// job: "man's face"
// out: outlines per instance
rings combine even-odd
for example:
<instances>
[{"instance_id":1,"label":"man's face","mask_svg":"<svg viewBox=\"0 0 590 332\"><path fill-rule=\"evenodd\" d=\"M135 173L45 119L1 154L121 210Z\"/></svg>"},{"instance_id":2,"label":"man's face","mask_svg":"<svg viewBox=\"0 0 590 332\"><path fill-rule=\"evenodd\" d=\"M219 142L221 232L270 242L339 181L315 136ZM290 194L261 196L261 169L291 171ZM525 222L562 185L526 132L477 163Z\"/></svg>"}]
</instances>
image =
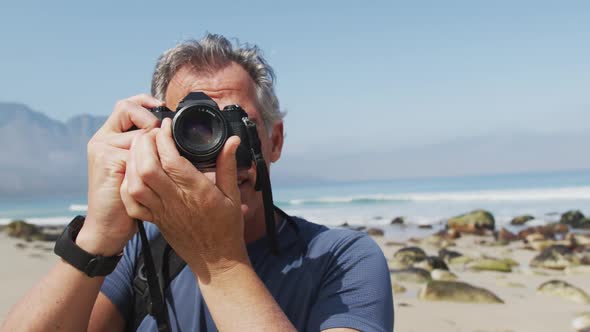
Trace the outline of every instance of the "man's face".
<instances>
[{"instance_id":1,"label":"man's face","mask_svg":"<svg viewBox=\"0 0 590 332\"><path fill-rule=\"evenodd\" d=\"M178 104L189 92L200 91L205 93L216 102L221 109L228 105L238 104L247 112L248 116L257 126L263 154L268 166L280 158L283 140L283 127L281 121L274 125L270 137L267 129L263 123L256 97L255 84L247 72L239 65L232 62L230 65L212 74L204 74L198 73L189 66L182 67L173 77L166 92L166 104L169 109L175 110ZM238 171L238 180L242 203L247 209L244 217L246 225L246 233L248 233L248 226L257 220L264 220L264 216L261 193L254 190L256 175L255 167L245 170ZM209 178L214 179L211 173Z\"/></svg>"}]
</instances>

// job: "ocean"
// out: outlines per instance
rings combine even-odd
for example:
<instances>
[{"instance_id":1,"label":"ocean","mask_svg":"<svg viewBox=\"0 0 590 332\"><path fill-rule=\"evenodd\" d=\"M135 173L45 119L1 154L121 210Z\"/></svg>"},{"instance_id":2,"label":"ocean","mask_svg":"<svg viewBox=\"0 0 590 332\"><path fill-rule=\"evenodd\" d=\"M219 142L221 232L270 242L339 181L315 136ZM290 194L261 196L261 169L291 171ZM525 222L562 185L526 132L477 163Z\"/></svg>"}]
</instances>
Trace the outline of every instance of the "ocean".
<instances>
[{"instance_id":1,"label":"ocean","mask_svg":"<svg viewBox=\"0 0 590 332\"><path fill-rule=\"evenodd\" d=\"M432 225L436 228L441 227L447 218L479 208L488 210L494 214L497 224L501 226L507 225L515 215L529 214L535 217L531 224L543 224L559 220L561 213L573 209L579 209L585 214L590 214L590 170L576 171L455 177L439 177L306 185L276 186L273 190L275 203L289 214L300 216L312 221L330 226L338 226L344 224L372 227L390 225L391 219L402 216L408 225ZM41 225L66 224L75 214L84 214L86 207L86 197L52 197L26 201L12 201L6 198L0 204L0 224L4 224L13 219L25 219L30 222ZM387 226L386 232L395 230Z\"/></svg>"}]
</instances>

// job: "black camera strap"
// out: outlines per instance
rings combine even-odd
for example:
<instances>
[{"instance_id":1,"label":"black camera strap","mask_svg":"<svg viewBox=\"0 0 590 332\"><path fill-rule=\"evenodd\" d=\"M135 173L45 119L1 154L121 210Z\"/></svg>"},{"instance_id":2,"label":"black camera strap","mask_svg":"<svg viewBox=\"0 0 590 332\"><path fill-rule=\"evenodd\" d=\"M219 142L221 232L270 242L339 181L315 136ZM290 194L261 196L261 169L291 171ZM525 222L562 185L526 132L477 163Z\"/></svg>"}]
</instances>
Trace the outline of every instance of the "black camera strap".
<instances>
[{"instance_id":1,"label":"black camera strap","mask_svg":"<svg viewBox=\"0 0 590 332\"><path fill-rule=\"evenodd\" d=\"M279 255L279 250L276 231L276 227L274 215L274 207L270 177L267 166L262 153L260 140L258 136L256 125L246 117L242 118L242 119L247 129L247 134L251 149L253 160L256 166L256 177L255 190L259 191L262 190L263 204L264 208L267 238L268 239L271 252L275 255Z\"/></svg>"},{"instance_id":2,"label":"black camera strap","mask_svg":"<svg viewBox=\"0 0 590 332\"><path fill-rule=\"evenodd\" d=\"M145 229L141 220L136 219L142 243L142 253L144 257L144 266L146 274L148 286L149 296L148 312L155 318L159 332L170 332L170 324L167 307L163 294L163 289L161 289L150 248Z\"/></svg>"}]
</instances>

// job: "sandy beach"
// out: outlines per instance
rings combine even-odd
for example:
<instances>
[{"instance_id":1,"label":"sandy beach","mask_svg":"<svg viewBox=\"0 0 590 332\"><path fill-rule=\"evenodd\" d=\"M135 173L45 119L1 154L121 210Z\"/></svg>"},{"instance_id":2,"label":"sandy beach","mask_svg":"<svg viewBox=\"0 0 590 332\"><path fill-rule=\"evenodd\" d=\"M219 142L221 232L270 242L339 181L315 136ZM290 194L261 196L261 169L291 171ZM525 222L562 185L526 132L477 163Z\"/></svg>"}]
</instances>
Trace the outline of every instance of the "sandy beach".
<instances>
[{"instance_id":1,"label":"sandy beach","mask_svg":"<svg viewBox=\"0 0 590 332\"><path fill-rule=\"evenodd\" d=\"M392 282L395 286L394 296L395 308L395 331L403 332L432 331L508 332L527 331L544 332L573 331L572 322L578 315L590 312L590 302L580 303L556 296L540 294L537 290L541 284L551 280L564 281L590 294L590 273L572 274L569 269L557 270L530 267L530 262L540 252L527 247L524 241L518 240L508 243L499 243L490 235L477 235L461 234L459 238L445 240L436 235L425 238L396 241L377 234L372 237L380 246L389 262L391 271L401 270L395 254L404 247L421 248L427 256L437 256L442 248L458 252L473 260L481 258L510 259L512 272L474 271L466 261L460 264L448 264L448 270L457 276L457 281L488 290L504 303L459 303L445 300L435 301L419 299L419 292L429 281L403 278L392 271ZM0 272L2 283L0 305L0 320L5 317L13 304L37 281L45 274L58 259L52 252L53 242L27 241L0 234L0 249L3 253L0 263L4 267ZM418 264L427 271L428 266Z\"/></svg>"},{"instance_id":2,"label":"sandy beach","mask_svg":"<svg viewBox=\"0 0 590 332\"><path fill-rule=\"evenodd\" d=\"M0 257L0 265L3 267L0 270L0 279L2 282L0 288L1 295L0 300L0 320L3 320L12 306L57 262L58 258L53 252L53 242L41 242L37 241L29 242L19 239L11 238L0 232L0 250L2 254Z\"/></svg>"},{"instance_id":3,"label":"sandy beach","mask_svg":"<svg viewBox=\"0 0 590 332\"><path fill-rule=\"evenodd\" d=\"M491 291L504 301L503 304L438 302L418 300L418 291L424 284L405 282L397 282L406 288L405 292L394 293L395 311L395 331L406 332L431 331L476 332L506 332L529 331L544 332L573 331L572 321L579 313L590 312L590 305L577 303L560 298L537 293L537 288L546 281L557 279L566 281L590 293L590 274L566 275L563 271L537 270L529 268L529 262L538 252L523 249L523 242L516 242L507 246L495 247L486 247L476 244L482 238L477 236L465 236L455 241L456 245L449 248L475 257L484 255L492 257L509 257L520 264L510 273L487 271L474 272L462 267L450 266L450 270L458 276L459 280ZM377 238L387 258L391 258L397 250L404 247L397 245L386 245L387 240ZM434 247L420 246L429 254L435 254L438 250ZM396 283L396 277L392 274L392 280Z\"/></svg>"}]
</instances>

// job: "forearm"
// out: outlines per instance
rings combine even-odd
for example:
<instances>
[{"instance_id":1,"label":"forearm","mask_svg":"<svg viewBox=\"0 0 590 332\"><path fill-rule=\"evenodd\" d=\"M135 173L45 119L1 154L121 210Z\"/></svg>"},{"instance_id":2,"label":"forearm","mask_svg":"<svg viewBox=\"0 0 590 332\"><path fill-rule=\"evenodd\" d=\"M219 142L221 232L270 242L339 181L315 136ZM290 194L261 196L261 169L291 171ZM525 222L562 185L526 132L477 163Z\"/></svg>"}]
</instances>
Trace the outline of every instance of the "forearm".
<instances>
[{"instance_id":1,"label":"forearm","mask_svg":"<svg viewBox=\"0 0 590 332\"><path fill-rule=\"evenodd\" d=\"M250 265L246 263L239 263L219 276L211 277L208 283L203 283L199 278L199 286L217 327L221 331L295 331L294 327Z\"/></svg>"},{"instance_id":2,"label":"forearm","mask_svg":"<svg viewBox=\"0 0 590 332\"><path fill-rule=\"evenodd\" d=\"M80 271L63 261L59 261L47 275L35 286L28 293L11 311L0 329L2 332L7 331L86 331L90 315L104 278L90 278Z\"/></svg>"}]
</instances>

